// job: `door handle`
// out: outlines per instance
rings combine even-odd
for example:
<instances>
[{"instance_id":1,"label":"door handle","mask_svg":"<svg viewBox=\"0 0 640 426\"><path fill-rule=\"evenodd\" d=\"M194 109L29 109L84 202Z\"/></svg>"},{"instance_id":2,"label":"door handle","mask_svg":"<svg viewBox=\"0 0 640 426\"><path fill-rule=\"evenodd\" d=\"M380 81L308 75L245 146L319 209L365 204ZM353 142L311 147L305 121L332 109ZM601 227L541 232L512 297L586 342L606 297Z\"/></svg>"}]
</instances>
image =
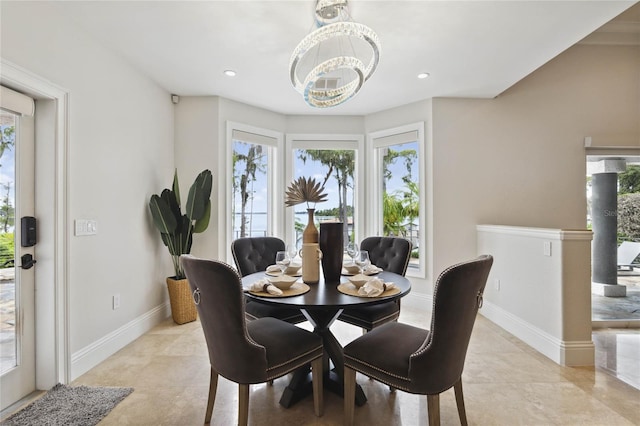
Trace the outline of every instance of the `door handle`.
<instances>
[{"instance_id":1,"label":"door handle","mask_svg":"<svg viewBox=\"0 0 640 426\"><path fill-rule=\"evenodd\" d=\"M31 254L25 254L21 256L21 266L19 266L23 269L28 269L32 268L37 261L35 260Z\"/></svg>"}]
</instances>

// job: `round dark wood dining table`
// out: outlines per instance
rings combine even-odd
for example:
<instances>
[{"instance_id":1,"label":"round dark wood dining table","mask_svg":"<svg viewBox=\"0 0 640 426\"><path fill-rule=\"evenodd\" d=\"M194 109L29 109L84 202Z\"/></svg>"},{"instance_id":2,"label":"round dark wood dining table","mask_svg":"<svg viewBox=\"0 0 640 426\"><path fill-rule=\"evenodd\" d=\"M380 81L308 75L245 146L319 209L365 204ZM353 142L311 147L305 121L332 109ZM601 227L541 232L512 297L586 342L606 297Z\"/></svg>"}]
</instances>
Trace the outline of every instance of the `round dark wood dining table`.
<instances>
[{"instance_id":1,"label":"round dark wood dining table","mask_svg":"<svg viewBox=\"0 0 640 426\"><path fill-rule=\"evenodd\" d=\"M344 380L343 375L344 367L343 348L329 328L345 308L358 308L396 300L408 294L411 289L411 283L407 278L394 273L384 271L374 276L386 282L392 282L401 291L394 295L379 297L362 297L345 294L339 291L337 287L341 283L348 283L348 277L342 276L339 282L325 282L321 272L319 284L307 284L310 288L309 292L299 295L286 297L267 297L246 292L247 296L255 302L290 308L298 308L312 325L315 333L322 337L325 355L324 370L324 387L342 397ZM285 389L279 403L285 407L289 407L312 392L309 372L309 368L296 371L289 384ZM255 282L266 277L265 272L259 272L242 277L243 288L247 289ZM356 391L356 404L360 406L366 403L366 397L361 387L357 384ZM333 369L330 368L329 359L333 365Z\"/></svg>"}]
</instances>

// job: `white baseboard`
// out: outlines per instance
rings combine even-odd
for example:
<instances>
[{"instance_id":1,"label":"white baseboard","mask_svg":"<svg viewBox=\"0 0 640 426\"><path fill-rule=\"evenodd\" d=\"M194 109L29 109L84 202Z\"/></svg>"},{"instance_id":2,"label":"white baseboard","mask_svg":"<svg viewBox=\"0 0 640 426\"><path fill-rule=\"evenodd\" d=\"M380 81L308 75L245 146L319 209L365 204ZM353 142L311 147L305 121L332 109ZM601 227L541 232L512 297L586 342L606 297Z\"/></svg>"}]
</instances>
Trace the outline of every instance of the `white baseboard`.
<instances>
[{"instance_id":1,"label":"white baseboard","mask_svg":"<svg viewBox=\"0 0 640 426\"><path fill-rule=\"evenodd\" d=\"M169 302L167 301L101 338L91 344L72 354L71 358L70 379L74 380L112 355L122 348L150 330L171 314Z\"/></svg>"},{"instance_id":2,"label":"white baseboard","mask_svg":"<svg viewBox=\"0 0 640 426\"><path fill-rule=\"evenodd\" d=\"M593 366L595 362L595 347L592 341L563 341L534 326L520 318L489 302L485 299L480 313L487 318L499 326L523 341L558 364L568 366Z\"/></svg>"}]
</instances>

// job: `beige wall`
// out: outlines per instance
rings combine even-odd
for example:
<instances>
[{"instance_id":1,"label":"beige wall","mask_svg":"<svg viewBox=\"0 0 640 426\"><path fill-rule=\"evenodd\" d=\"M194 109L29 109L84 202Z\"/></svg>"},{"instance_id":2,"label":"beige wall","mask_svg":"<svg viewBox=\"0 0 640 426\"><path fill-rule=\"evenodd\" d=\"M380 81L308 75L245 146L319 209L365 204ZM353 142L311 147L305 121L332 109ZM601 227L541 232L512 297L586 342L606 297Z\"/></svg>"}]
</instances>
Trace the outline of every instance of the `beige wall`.
<instances>
[{"instance_id":1,"label":"beige wall","mask_svg":"<svg viewBox=\"0 0 640 426\"><path fill-rule=\"evenodd\" d=\"M586 226L585 164L584 137L594 136L593 145L625 145L640 147L640 46L597 46L577 45L554 59L495 99L488 100L466 99L433 99L433 206L434 270L438 271L455 262L475 255L475 225L485 223L563 229L580 229Z\"/></svg>"}]
</instances>

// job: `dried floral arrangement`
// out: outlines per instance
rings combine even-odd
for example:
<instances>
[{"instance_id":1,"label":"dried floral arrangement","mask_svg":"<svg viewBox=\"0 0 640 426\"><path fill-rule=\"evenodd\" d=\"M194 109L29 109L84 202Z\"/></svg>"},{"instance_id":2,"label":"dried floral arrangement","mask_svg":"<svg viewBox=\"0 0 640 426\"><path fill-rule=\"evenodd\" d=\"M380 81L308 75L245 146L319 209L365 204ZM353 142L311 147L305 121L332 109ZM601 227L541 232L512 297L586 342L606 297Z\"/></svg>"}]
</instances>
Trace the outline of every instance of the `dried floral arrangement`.
<instances>
[{"instance_id":1,"label":"dried floral arrangement","mask_svg":"<svg viewBox=\"0 0 640 426\"><path fill-rule=\"evenodd\" d=\"M324 186L313 178L301 177L293 181L286 191L285 196L285 204L289 207L306 202L309 209L309 203L317 203L327 201L327 194L323 191L325 190Z\"/></svg>"}]
</instances>

